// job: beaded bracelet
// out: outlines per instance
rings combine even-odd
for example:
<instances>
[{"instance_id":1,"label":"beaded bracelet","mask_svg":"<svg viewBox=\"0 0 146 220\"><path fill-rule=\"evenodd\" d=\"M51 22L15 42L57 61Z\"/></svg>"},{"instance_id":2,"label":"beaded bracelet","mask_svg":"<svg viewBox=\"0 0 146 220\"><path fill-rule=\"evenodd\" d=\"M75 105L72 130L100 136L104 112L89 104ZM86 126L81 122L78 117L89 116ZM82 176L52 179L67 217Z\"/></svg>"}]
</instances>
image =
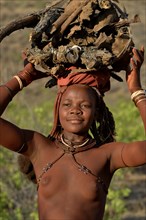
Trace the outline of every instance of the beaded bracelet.
<instances>
[{"instance_id":1,"label":"beaded bracelet","mask_svg":"<svg viewBox=\"0 0 146 220\"><path fill-rule=\"evenodd\" d=\"M10 96L10 97L12 101L13 95L14 97L13 92L8 86L4 85L0 85L0 87L2 87L6 88Z\"/></svg>"},{"instance_id":2,"label":"beaded bracelet","mask_svg":"<svg viewBox=\"0 0 146 220\"><path fill-rule=\"evenodd\" d=\"M19 76L15 75L14 78L18 81L20 88L21 91L23 89L23 85L22 81Z\"/></svg>"},{"instance_id":3,"label":"beaded bracelet","mask_svg":"<svg viewBox=\"0 0 146 220\"><path fill-rule=\"evenodd\" d=\"M141 99L146 98L146 96L144 95L140 95L136 96L133 100L135 102L139 101Z\"/></svg>"},{"instance_id":4,"label":"beaded bracelet","mask_svg":"<svg viewBox=\"0 0 146 220\"><path fill-rule=\"evenodd\" d=\"M141 89L142 90L138 90L133 93L132 92L131 99L134 100L137 96L141 95L145 95L145 90Z\"/></svg>"},{"instance_id":5,"label":"beaded bracelet","mask_svg":"<svg viewBox=\"0 0 146 220\"><path fill-rule=\"evenodd\" d=\"M146 90L139 90L135 91L133 94L132 92L131 98L137 107L137 104L141 102L142 101L146 100Z\"/></svg>"}]
</instances>

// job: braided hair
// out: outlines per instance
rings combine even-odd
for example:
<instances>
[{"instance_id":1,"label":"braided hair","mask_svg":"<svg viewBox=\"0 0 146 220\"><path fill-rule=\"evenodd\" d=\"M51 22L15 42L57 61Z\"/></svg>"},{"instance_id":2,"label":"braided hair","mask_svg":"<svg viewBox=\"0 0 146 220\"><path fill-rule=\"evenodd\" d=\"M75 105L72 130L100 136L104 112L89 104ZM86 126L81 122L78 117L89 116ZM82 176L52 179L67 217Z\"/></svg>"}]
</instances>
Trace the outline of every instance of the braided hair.
<instances>
[{"instance_id":1,"label":"braided hair","mask_svg":"<svg viewBox=\"0 0 146 220\"><path fill-rule=\"evenodd\" d=\"M103 98L97 89L92 89L94 88L90 87L96 99L97 109L96 108L97 114L96 120L94 120L92 124L90 129L91 133L96 141L97 141L98 145L99 146L101 146L103 144L115 141L115 134L116 136L115 127L115 122L112 114L109 110L104 101Z\"/></svg>"}]
</instances>

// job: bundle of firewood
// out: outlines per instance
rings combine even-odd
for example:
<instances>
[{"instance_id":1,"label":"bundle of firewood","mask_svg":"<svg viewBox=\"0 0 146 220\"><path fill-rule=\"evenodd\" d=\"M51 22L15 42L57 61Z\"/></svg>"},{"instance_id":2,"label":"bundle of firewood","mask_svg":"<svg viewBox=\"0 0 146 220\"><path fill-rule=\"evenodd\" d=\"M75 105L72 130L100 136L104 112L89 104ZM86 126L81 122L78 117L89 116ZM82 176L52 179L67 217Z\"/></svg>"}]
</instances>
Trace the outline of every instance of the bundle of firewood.
<instances>
[{"instance_id":1,"label":"bundle of firewood","mask_svg":"<svg viewBox=\"0 0 146 220\"><path fill-rule=\"evenodd\" d=\"M104 68L108 68L112 76L119 80L121 79L116 73L126 69L132 54L132 48L134 45L130 28L130 24L140 21L138 15L135 15L133 19L129 20L125 7L122 8L118 0L64 0L62 1L57 1L53 6L46 6L46 8L38 12L27 15L21 19L16 20L0 31L0 40L14 31L25 27L33 29L30 34L29 40L30 42L30 48L26 48L26 54L28 61L34 64L36 69L49 74L54 79L67 74L69 67L73 66L76 67L77 71L86 72L95 71Z\"/></svg>"}]
</instances>

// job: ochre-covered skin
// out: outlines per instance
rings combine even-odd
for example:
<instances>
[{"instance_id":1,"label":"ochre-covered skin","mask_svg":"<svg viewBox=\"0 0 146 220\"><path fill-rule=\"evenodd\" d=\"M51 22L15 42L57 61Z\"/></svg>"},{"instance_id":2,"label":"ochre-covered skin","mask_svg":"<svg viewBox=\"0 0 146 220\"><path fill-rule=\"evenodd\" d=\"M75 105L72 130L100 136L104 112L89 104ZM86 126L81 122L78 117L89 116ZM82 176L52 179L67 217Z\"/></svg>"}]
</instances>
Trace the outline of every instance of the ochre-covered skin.
<instances>
[{"instance_id":1,"label":"ochre-covered skin","mask_svg":"<svg viewBox=\"0 0 146 220\"><path fill-rule=\"evenodd\" d=\"M1 145L13 151L18 151L23 144L26 143L21 153L29 158L33 164L37 179L39 178L44 167L49 163L54 163L42 176L39 182L38 189L38 203L39 219L42 220L90 220L102 220L103 218L105 204L107 194L104 185L108 188L114 173L117 169L127 166L133 167L142 165L146 163L146 141L137 141L129 143L115 142L106 144L89 149L75 154L64 152L61 146L60 140L56 141L50 139L37 132L28 130L24 130L1 118L0 121L0 145ZM96 112L96 101L94 96L88 86L77 84L68 87L62 96L59 111L60 122L63 129L64 140L69 144L70 142L83 143L88 136L88 131L92 122L97 116L98 112ZM128 74L127 72L127 83L130 93L141 89L140 78L140 68L143 61L144 52L143 48L139 51L135 49L133 51L135 61L131 59L131 63L134 69ZM6 87L2 86L0 89L0 94L1 115L10 101L10 95ZM139 111L145 127L146 129L146 117L145 113L146 99L136 104ZM15 77L5 84L12 90L14 95L20 90L19 85ZM93 173L85 172L85 167ZM84 166L83 170L79 165L79 164ZM98 181L100 177L102 181Z\"/></svg>"}]
</instances>

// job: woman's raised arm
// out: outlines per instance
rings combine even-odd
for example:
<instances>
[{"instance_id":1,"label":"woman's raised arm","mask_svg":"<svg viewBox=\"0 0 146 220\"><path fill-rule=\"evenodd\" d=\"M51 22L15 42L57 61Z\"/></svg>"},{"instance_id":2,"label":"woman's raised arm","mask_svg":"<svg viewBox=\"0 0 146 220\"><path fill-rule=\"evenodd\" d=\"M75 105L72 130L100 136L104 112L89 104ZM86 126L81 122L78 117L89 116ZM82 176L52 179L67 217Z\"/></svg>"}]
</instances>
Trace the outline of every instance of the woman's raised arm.
<instances>
[{"instance_id":1,"label":"woman's raised arm","mask_svg":"<svg viewBox=\"0 0 146 220\"><path fill-rule=\"evenodd\" d=\"M110 148L109 149L109 158L111 158L111 172L112 172L119 168L127 166L131 167L138 166L142 165L146 163L146 141L142 140L141 141L137 141L129 143L117 143L119 142L112 143ZM134 102L140 113L145 129L146 129L146 96L145 91L146 90L142 89L140 77L140 69L142 64L144 60L144 49L142 46L141 50L133 49L133 58L130 59L131 70L127 72L126 76L128 88L131 94L131 98Z\"/></svg>"},{"instance_id":2,"label":"woman's raised arm","mask_svg":"<svg viewBox=\"0 0 146 220\"><path fill-rule=\"evenodd\" d=\"M38 71L36 71L32 64L28 63L27 64L23 70L19 72L19 73L6 83L0 86L0 114L1 116L10 102L16 94L33 81L47 76L47 75ZM30 139L33 135L33 132L24 131L15 125L8 121L4 119L0 118L0 145L1 145L11 150L15 151L19 151L26 140L26 139Z\"/></svg>"},{"instance_id":3,"label":"woman's raised arm","mask_svg":"<svg viewBox=\"0 0 146 220\"><path fill-rule=\"evenodd\" d=\"M135 48L133 48L133 57L130 61L131 69L130 71L127 71L127 76L126 74L127 80L127 82L128 88L131 94L131 99L133 100L139 111L146 131L146 90L143 89L141 85L140 74L140 69L142 64L144 60L144 47L141 47L140 51Z\"/></svg>"}]
</instances>

